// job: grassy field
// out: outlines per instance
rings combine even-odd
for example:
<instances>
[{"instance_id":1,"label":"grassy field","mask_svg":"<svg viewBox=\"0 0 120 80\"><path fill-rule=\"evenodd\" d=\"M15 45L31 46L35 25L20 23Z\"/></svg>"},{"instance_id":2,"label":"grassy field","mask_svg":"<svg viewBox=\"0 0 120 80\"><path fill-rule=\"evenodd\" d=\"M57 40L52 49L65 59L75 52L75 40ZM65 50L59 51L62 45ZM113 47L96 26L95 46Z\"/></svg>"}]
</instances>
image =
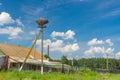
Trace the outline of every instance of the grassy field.
<instances>
[{"instance_id":1,"label":"grassy field","mask_svg":"<svg viewBox=\"0 0 120 80\"><path fill-rule=\"evenodd\" d=\"M57 73L44 73L44 75L41 75L40 72L36 71L37 72L33 71L24 71L20 72L16 71L8 71L4 72L6 71L1 71L0 74L0 80L120 80L120 74L112 74L108 73L102 74L104 73L99 73L88 70L84 70L79 72L69 74Z\"/></svg>"}]
</instances>

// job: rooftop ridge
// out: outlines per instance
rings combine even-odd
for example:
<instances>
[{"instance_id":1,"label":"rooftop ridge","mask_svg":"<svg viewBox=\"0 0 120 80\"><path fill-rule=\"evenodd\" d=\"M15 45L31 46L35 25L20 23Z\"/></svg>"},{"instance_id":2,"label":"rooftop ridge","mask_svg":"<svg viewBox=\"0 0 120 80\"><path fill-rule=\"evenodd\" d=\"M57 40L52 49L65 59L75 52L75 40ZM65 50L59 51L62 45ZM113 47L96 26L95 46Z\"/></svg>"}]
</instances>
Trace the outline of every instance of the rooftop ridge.
<instances>
[{"instance_id":1,"label":"rooftop ridge","mask_svg":"<svg viewBox=\"0 0 120 80\"><path fill-rule=\"evenodd\" d=\"M30 48L23 47L21 46L17 46L9 44L3 43L0 42L0 48L6 55L10 56L14 56L24 58L26 58L27 55L30 49ZM30 54L32 56L37 59L41 59L41 55L38 51L33 48ZM30 55L29 58L31 58ZM44 59L46 59L45 56Z\"/></svg>"}]
</instances>

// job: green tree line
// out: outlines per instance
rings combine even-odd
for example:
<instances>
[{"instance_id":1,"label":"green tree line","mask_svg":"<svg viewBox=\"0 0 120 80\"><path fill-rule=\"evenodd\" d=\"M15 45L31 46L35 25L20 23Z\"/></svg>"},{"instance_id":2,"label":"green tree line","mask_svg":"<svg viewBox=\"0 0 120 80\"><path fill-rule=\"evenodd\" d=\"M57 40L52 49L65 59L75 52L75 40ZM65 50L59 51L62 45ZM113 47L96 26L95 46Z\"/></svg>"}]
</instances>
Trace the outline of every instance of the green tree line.
<instances>
[{"instance_id":1,"label":"green tree line","mask_svg":"<svg viewBox=\"0 0 120 80\"><path fill-rule=\"evenodd\" d=\"M106 69L106 64L107 64L106 60L107 62L106 58L86 58L76 59L68 60L66 56L62 56L61 60L57 60L60 61L65 64L67 64L73 66L84 67L94 69L92 68L102 69ZM120 69L120 59L118 59L108 58L108 68L111 70Z\"/></svg>"},{"instance_id":2,"label":"green tree line","mask_svg":"<svg viewBox=\"0 0 120 80\"><path fill-rule=\"evenodd\" d=\"M62 56L61 59L57 60L53 60L53 59L47 56L48 57L44 56L47 58L49 58L50 61L55 61L60 62L64 64L67 64L71 66L81 67L95 69L93 68L102 69L106 69L107 61L107 59L105 58L82 58L78 59L72 58L74 59L70 60L65 56ZM110 70L114 70L119 69L120 71L120 59L108 58L108 67Z\"/></svg>"}]
</instances>

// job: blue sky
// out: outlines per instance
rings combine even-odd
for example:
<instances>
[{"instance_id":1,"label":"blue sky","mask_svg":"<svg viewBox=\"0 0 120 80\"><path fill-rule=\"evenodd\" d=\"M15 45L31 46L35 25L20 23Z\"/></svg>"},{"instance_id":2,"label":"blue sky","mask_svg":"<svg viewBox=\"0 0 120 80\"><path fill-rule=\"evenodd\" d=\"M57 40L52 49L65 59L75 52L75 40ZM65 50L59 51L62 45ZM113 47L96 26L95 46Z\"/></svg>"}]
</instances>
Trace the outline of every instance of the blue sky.
<instances>
[{"instance_id":1,"label":"blue sky","mask_svg":"<svg viewBox=\"0 0 120 80\"><path fill-rule=\"evenodd\" d=\"M49 23L47 24L47 28L45 28L44 39L45 37L44 44L44 54L46 54L47 50L47 45L50 45L50 56L53 58L59 58L63 55L65 55L69 58L79 58L86 57L84 58L93 57L106 57L106 54L109 54L109 57L113 57L120 58L120 51L119 47L120 41L120 11L120 1L118 0L99 0L101 1L95 0L11 0L0 0L0 42L14 45L18 45L26 47L30 47L31 46L36 34L38 31L37 26L38 26L35 21L41 18L49 19ZM40 47L41 37L40 38L37 42L36 47L37 50L40 51Z\"/></svg>"}]
</instances>

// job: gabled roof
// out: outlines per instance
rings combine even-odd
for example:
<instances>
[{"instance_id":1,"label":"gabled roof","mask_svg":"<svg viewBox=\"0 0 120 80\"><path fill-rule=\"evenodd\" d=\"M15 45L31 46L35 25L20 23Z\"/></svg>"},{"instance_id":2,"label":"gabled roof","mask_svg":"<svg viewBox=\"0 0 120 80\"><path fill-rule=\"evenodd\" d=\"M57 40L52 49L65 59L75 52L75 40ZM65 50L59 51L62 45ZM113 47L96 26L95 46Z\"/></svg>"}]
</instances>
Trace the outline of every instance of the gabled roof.
<instances>
[{"instance_id":1,"label":"gabled roof","mask_svg":"<svg viewBox=\"0 0 120 80\"><path fill-rule=\"evenodd\" d=\"M22 46L16 46L8 44L0 43L0 50L6 55L10 57L17 57L22 58L26 58L27 55L30 49L31 48L20 47ZM35 50L33 49L29 56L29 59L33 58L36 59L41 59L41 54ZM46 60L45 56L43 59Z\"/></svg>"}]
</instances>

